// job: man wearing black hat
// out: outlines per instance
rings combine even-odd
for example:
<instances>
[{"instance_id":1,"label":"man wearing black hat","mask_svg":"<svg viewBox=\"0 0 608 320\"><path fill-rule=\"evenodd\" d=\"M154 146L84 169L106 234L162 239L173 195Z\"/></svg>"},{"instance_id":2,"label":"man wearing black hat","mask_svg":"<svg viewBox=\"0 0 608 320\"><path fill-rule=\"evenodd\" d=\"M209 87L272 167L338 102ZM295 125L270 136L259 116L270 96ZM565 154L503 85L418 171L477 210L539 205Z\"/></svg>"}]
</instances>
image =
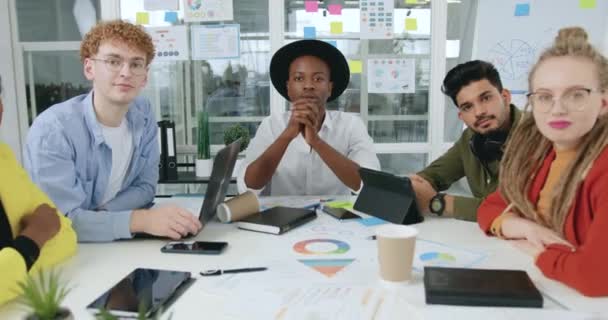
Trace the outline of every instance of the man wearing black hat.
<instances>
[{"instance_id":1,"label":"man wearing black hat","mask_svg":"<svg viewBox=\"0 0 608 320\"><path fill-rule=\"evenodd\" d=\"M248 148L244 166L239 171L237 181L240 193L249 190L266 195L330 195L349 194L360 189L361 181L358 171L359 167L366 167L378 170L380 166L374 150L373 142L360 118L354 115L338 111L326 111L326 103L335 99L344 91L348 84L350 76L349 68L345 58L335 47L325 42L316 40L301 40L284 46L275 53L270 63L270 74L273 85L281 95L291 102L290 110L284 113L272 115L263 120Z\"/></svg>"}]
</instances>

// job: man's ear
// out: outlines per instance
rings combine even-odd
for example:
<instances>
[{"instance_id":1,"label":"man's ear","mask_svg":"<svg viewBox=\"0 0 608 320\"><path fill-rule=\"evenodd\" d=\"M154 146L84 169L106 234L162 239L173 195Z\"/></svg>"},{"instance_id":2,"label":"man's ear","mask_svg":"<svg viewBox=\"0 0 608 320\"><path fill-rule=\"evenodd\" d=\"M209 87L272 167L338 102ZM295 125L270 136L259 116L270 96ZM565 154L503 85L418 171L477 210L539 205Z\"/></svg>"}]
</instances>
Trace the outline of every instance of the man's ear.
<instances>
[{"instance_id":1,"label":"man's ear","mask_svg":"<svg viewBox=\"0 0 608 320\"><path fill-rule=\"evenodd\" d=\"M334 82L330 81L328 83L330 95L330 97L333 93L333 83Z\"/></svg>"},{"instance_id":2,"label":"man's ear","mask_svg":"<svg viewBox=\"0 0 608 320\"><path fill-rule=\"evenodd\" d=\"M95 76L94 68L93 65L94 61L89 58L85 58L83 65L83 72L87 80L91 81L94 80Z\"/></svg>"},{"instance_id":3,"label":"man's ear","mask_svg":"<svg viewBox=\"0 0 608 320\"><path fill-rule=\"evenodd\" d=\"M507 107L510 106L512 100L512 96L510 91L507 89L503 89L501 93L501 95L503 98Z\"/></svg>"}]
</instances>

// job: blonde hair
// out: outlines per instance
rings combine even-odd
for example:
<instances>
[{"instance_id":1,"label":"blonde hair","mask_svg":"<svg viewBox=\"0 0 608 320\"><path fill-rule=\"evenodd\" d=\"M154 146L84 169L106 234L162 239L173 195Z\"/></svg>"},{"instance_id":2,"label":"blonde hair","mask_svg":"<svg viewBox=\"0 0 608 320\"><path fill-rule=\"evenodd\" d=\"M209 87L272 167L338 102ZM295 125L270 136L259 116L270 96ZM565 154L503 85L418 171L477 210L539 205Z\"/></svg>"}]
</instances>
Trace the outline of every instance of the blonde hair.
<instances>
[{"instance_id":1,"label":"blonde hair","mask_svg":"<svg viewBox=\"0 0 608 320\"><path fill-rule=\"evenodd\" d=\"M608 117L604 115L599 117L592 129L582 138L575 159L565 170L552 192L551 213L546 219L539 215L536 209L536 205L530 201L528 194L535 176L552 146L552 142L540 133L531 112L524 112L519 124L512 133L505 150L500 167L499 180L499 189L504 198L513 205L514 211L525 217L544 225L563 235L563 227L568 213L581 183L590 169L594 161L608 143ZM586 33L581 27L571 27L560 30L552 47L546 49L530 72L528 80L530 90L532 90L532 80L537 69L545 60L555 57L574 57L588 60L595 65L600 86L599 90L606 90L608 86L608 60L588 42Z\"/></svg>"},{"instance_id":2,"label":"blonde hair","mask_svg":"<svg viewBox=\"0 0 608 320\"><path fill-rule=\"evenodd\" d=\"M107 41L117 41L126 45L131 48L141 50L146 55L146 64L149 65L155 56L155 48L151 38L141 26L132 24L126 21L116 20L101 22L94 26L85 36L81 44L80 51L80 56L82 63L87 58L93 57L97 53L102 42Z\"/></svg>"}]
</instances>

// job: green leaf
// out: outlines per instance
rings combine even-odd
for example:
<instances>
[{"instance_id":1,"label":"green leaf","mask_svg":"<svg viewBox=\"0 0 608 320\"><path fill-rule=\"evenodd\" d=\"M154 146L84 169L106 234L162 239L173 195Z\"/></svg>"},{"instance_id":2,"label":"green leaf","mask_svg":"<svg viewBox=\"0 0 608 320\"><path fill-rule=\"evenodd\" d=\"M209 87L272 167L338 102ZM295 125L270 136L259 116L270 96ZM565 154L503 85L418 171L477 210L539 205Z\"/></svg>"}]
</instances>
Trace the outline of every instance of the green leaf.
<instances>
[{"instance_id":1,"label":"green leaf","mask_svg":"<svg viewBox=\"0 0 608 320\"><path fill-rule=\"evenodd\" d=\"M59 312L61 303L70 290L66 286L61 284L59 273L52 270L47 272L41 271L34 275L30 275L23 281L18 284L22 292L20 303L25 306L40 319L54 319Z\"/></svg>"},{"instance_id":2,"label":"green leaf","mask_svg":"<svg viewBox=\"0 0 608 320\"><path fill-rule=\"evenodd\" d=\"M249 131L245 128L239 124L235 124L225 130L224 135L224 141L225 145L228 145L240 138L241 138L241 142L240 151L242 151L246 149L250 141Z\"/></svg>"}]
</instances>

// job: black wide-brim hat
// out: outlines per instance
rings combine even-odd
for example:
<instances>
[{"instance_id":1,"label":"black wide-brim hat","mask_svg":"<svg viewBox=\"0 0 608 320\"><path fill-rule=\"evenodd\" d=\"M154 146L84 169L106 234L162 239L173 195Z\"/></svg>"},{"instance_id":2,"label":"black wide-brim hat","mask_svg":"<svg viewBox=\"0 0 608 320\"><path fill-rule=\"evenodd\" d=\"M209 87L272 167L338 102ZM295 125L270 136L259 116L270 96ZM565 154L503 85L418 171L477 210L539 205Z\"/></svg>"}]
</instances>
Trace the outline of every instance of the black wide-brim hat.
<instances>
[{"instance_id":1,"label":"black wide-brim hat","mask_svg":"<svg viewBox=\"0 0 608 320\"><path fill-rule=\"evenodd\" d=\"M290 100L287 93L287 83L290 64L299 57L304 56L315 56L326 62L330 70L330 81L334 83L332 93L327 102L332 101L341 95L348 85L350 77L350 70L346 59L342 53L334 46L326 42L318 40L306 39L308 40L300 40L286 45L279 49L273 56L270 63L270 76L273 85L276 89L285 99Z\"/></svg>"}]
</instances>

